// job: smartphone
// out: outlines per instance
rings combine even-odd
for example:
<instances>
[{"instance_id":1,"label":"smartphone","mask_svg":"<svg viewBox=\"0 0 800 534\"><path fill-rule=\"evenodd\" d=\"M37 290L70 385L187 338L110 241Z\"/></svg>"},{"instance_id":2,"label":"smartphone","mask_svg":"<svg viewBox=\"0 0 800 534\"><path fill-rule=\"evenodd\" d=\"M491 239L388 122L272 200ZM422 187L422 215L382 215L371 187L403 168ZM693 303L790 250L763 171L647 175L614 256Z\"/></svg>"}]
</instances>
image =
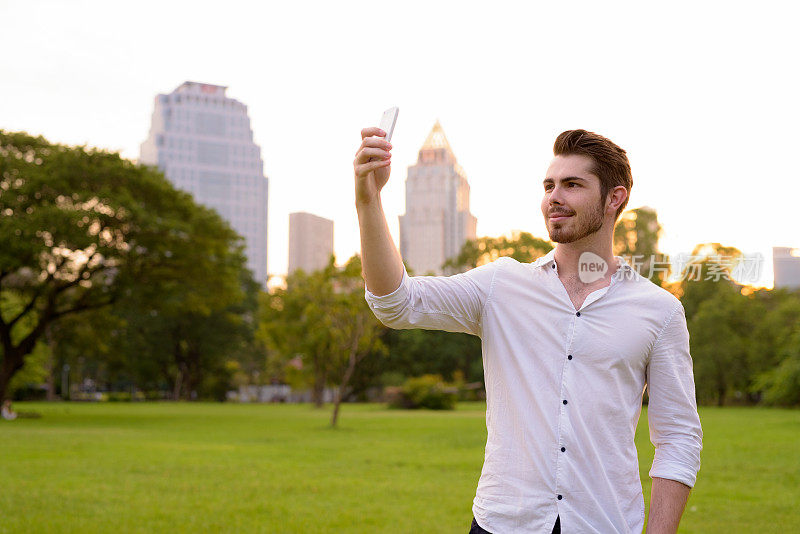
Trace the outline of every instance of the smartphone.
<instances>
[{"instance_id":1,"label":"smartphone","mask_svg":"<svg viewBox=\"0 0 800 534\"><path fill-rule=\"evenodd\" d=\"M392 135L394 129L399 111L399 108L395 106L386 110L383 114L380 123L379 128L385 132L386 132L385 140L390 143Z\"/></svg>"}]
</instances>

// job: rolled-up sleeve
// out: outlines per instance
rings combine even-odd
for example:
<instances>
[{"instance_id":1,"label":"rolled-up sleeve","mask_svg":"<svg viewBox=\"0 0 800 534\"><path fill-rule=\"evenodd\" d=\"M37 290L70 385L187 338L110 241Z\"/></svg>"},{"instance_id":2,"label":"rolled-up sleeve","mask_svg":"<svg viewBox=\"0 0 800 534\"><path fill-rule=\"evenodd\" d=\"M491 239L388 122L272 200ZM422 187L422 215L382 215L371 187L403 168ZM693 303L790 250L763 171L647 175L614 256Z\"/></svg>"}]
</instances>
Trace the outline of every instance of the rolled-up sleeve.
<instances>
[{"instance_id":1,"label":"rolled-up sleeve","mask_svg":"<svg viewBox=\"0 0 800 534\"><path fill-rule=\"evenodd\" d=\"M365 289L365 298L376 317L386 326L396 329L408 329L415 328L469 333L480 337L483 311L490 293L500 259L466 272L450 276L409 276L404 268L402 280L398 288L390 294L377 296Z\"/></svg>"},{"instance_id":2,"label":"rolled-up sleeve","mask_svg":"<svg viewBox=\"0 0 800 534\"><path fill-rule=\"evenodd\" d=\"M672 312L653 346L647 368L648 416L650 439L655 448L655 454L649 476L675 480L690 487L694 486L699 469L703 435L696 404L693 365L689 349L689 335L683 306L678 302L678 307Z\"/></svg>"}]
</instances>

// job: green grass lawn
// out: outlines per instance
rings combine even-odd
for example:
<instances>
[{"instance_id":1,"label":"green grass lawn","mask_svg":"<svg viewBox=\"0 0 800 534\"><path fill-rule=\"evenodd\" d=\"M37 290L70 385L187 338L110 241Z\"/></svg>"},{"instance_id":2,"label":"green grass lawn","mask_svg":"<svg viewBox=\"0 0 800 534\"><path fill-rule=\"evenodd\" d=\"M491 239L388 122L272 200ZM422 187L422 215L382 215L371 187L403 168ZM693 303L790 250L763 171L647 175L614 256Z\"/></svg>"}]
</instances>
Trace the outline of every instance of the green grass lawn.
<instances>
[{"instance_id":1,"label":"green grass lawn","mask_svg":"<svg viewBox=\"0 0 800 534\"><path fill-rule=\"evenodd\" d=\"M339 429L328 428L330 407L318 411L307 405L270 405L139 403L125 404L16 403L17 411L39 411L43 418L0 422L0 532L226 532L315 533L320 532L467 533L471 519L471 505L481 467L486 434L483 403L462 403L456 412L402 411L387 410L381 405L343 405ZM702 466L679 531L700 533L797 532L800 524L800 410L706 407L699 409L704 431ZM649 504L649 470L653 453L644 409L636 435L645 500Z\"/></svg>"}]
</instances>

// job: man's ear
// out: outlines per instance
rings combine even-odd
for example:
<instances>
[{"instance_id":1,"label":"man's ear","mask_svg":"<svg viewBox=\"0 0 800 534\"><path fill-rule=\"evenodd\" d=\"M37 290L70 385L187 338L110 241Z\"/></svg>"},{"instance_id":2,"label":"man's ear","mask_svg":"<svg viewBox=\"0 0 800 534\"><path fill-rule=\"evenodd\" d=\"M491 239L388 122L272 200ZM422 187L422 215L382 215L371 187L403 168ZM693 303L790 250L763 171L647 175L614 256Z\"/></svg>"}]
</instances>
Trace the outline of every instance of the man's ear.
<instances>
[{"instance_id":1,"label":"man's ear","mask_svg":"<svg viewBox=\"0 0 800 534\"><path fill-rule=\"evenodd\" d=\"M628 193L627 189L623 186L616 186L613 190L608 193L607 198L607 207L612 208L615 213L628 197Z\"/></svg>"}]
</instances>

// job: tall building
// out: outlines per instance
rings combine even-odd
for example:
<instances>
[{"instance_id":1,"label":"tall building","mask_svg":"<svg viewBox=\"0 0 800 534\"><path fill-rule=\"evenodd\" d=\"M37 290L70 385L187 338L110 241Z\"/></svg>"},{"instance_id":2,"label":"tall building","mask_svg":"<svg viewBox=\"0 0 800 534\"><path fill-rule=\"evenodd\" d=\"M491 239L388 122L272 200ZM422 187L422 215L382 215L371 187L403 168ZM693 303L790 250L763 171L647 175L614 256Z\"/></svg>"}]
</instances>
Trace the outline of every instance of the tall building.
<instances>
[{"instance_id":1,"label":"tall building","mask_svg":"<svg viewBox=\"0 0 800 534\"><path fill-rule=\"evenodd\" d=\"M197 202L214 209L245 239L248 265L256 280L265 286L267 277L267 215L268 181L264 175L260 147L254 143L246 105L225 95L227 87L186 81L170 94L160 94L156 97L149 136L140 146L140 161L145 164L158 166L176 187L191 193Z\"/></svg>"},{"instance_id":2,"label":"tall building","mask_svg":"<svg viewBox=\"0 0 800 534\"><path fill-rule=\"evenodd\" d=\"M780 247L773 247L773 260L774 288L779 288L796 289L800 288L800 248Z\"/></svg>"},{"instance_id":3,"label":"tall building","mask_svg":"<svg viewBox=\"0 0 800 534\"><path fill-rule=\"evenodd\" d=\"M400 216L400 250L403 259L416 274L444 274L443 265L446 260L458 255L465 241L476 238L477 219L469 212L469 200L470 188L463 170L459 165L440 125L437 121L419 152L417 163L409 167L406 183L406 213Z\"/></svg>"},{"instance_id":4,"label":"tall building","mask_svg":"<svg viewBox=\"0 0 800 534\"><path fill-rule=\"evenodd\" d=\"M321 269L327 266L331 256L334 252L333 243L333 221L328 219L304 212L297 212L289 214L289 260L288 273L290 274L297 269L301 269L308 273Z\"/></svg>"}]
</instances>

